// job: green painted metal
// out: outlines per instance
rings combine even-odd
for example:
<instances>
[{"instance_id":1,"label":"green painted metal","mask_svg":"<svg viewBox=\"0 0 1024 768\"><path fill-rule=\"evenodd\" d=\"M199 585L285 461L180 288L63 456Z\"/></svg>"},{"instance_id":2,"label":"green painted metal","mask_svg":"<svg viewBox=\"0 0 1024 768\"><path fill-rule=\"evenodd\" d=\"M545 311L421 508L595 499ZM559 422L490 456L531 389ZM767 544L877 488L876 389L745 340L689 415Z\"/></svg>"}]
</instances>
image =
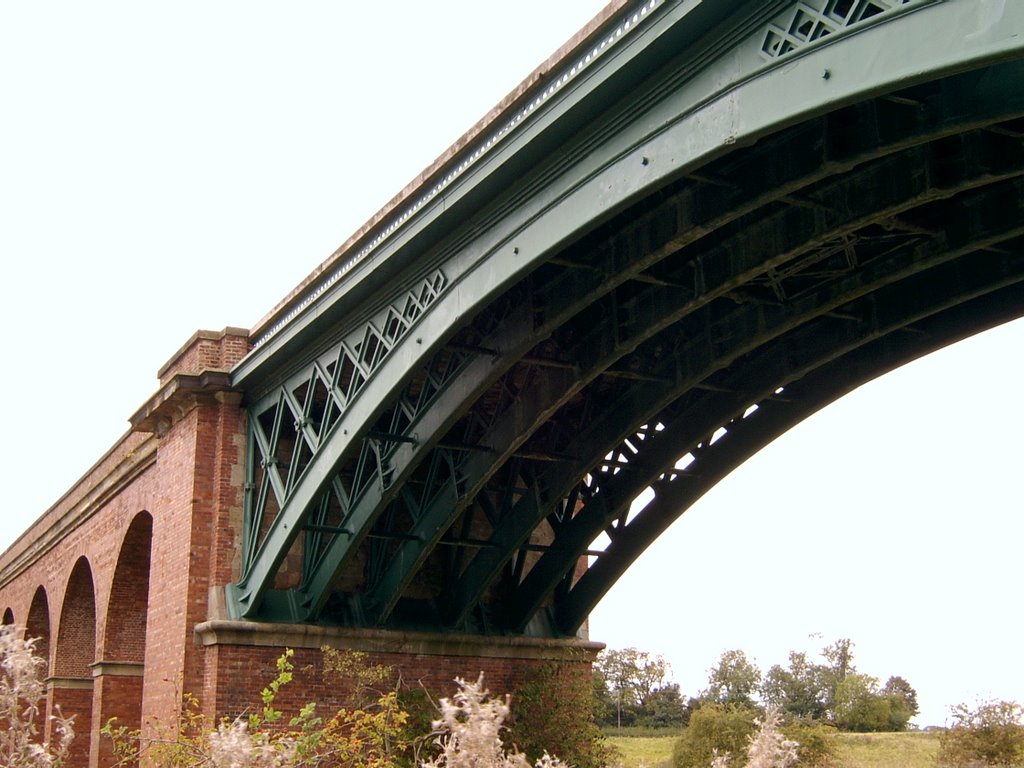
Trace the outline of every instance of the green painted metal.
<instances>
[{"instance_id":1,"label":"green painted metal","mask_svg":"<svg viewBox=\"0 0 1024 768\"><path fill-rule=\"evenodd\" d=\"M1021 221L1024 5L980 6L970 0L821 0L814 2L647 1L612 20L509 114L483 147L471 146L428 184L423 196L367 234L321 283L308 288L232 375L247 394L251 428L242 578L228 588L229 608L237 617L504 633L572 634L624 567L706 488L776 434L853 385L939 344L1024 310L1019 288ZM631 498L651 484L656 500L633 519L627 514ZM612 539L606 550L590 551L602 530ZM673 469L683 454L700 473ZM579 574L576 563L589 551L593 565Z\"/></svg>"}]
</instances>

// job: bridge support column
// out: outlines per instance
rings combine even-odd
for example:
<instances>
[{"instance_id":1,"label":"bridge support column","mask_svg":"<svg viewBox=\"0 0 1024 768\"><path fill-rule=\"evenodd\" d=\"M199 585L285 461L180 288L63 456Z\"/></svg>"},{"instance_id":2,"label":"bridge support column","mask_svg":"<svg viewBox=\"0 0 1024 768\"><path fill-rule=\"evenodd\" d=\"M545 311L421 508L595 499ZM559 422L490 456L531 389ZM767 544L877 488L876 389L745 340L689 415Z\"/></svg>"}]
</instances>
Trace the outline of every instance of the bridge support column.
<instances>
[{"instance_id":1,"label":"bridge support column","mask_svg":"<svg viewBox=\"0 0 1024 768\"><path fill-rule=\"evenodd\" d=\"M92 678L52 677L47 680L48 695L47 700L47 715L45 729L45 739L50 742L55 736L51 717L59 709L64 716L74 715L73 727L75 735L66 764L67 768L87 768L90 764L90 754L92 737L94 684Z\"/></svg>"},{"instance_id":2,"label":"bridge support column","mask_svg":"<svg viewBox=\"0 0 1024 768\"><path fill-rule=\"evenodd\" d=\"M308 701L315 701L323 713L343 705L348 691L324 675L322 646L367 653L367 663L391 666L407 685L424 685L434 695L449 696L455 691L454 678L476 679L482 671L486 688L496 695L514 694L529 678L530 672L550 662L588 667L604 644L579 639L467 636L452 634L329 628L305 625L287 625L218 620L197 625L194 633L206 652L206 687L202 697L207 715L234 716L258 703L260 691L275 677L275 661L287 647L294 650L294 682L283 690L277 708L292 713Z\"/></svg>"},{"instance_id":3,"label":"bridge support column","mask_svg":"<svg viewBox=\"0 0 1024 768\"><path fill-rule=\"evenodd\" d=\"M93 664L92 735L92 756L90 764L102 768L115 765L111 741L100 736L100 729L114 717L118 727L123 726L130 731L141 729L143 664L113 661L104 661Z\"/></svg>"}]
</instances>

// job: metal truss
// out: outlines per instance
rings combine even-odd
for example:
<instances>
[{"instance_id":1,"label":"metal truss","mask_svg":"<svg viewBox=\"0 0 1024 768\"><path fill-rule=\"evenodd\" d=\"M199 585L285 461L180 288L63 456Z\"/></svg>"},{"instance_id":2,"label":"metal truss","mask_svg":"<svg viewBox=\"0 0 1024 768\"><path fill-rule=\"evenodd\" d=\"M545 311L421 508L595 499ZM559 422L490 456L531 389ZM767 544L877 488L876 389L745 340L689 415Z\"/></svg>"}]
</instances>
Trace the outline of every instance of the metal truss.
<instances>
[{"instance_id":1,"label":"metal truss","mask_svg":"<svg viewBox=\"0 0 1024 768\"><path fill-rule=\"evenodd\" d=\"M670 522L719 479L782 431L863 381L970 332L1024 312L1021 203L1024 188L1024 65L1010 61L841 106L679 173L667 184L604 216L511 280L453 313L447 296L463 296L476 263L470 235L454 231L446 248L427 251L410 284L360 319L350 312L317 350L250 406L251 431L242 579L228 590L236 615L250 618L498 633L573 634L615 579ZM816 9L819 18L859 23L875 4L829 2ZM475 233L497 225L510 200L501 197L466 226ZM539 165L510 196L542 189L552 173ZM646 487L654 490L654 500L634 514L629 504ZM603 128L573 150L585 157Z\"/></svg>"}]
</instances>

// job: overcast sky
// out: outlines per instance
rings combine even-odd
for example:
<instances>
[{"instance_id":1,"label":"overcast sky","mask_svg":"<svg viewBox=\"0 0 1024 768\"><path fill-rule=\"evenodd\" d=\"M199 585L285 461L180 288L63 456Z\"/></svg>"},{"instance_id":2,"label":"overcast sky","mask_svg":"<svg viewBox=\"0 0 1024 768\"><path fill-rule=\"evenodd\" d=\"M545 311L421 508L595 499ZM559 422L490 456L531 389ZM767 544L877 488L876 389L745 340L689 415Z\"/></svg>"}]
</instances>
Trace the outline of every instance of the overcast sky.
<instances>
[{"instance_id":1,"label":"overcast sky","mask_svg":"<svg viewBox=\"0 0 1024 768\"><path fill-rule=\"evenodd\" d=\"M156 389L156 371L197 328L251 327L357 228L604 5L597 0L532 0L486 5L466 1L274 4L207 2L0 3L0 217L5 351L0 393L6 410L0 458L8 498L0 522L0 547L8 545L125 432L128 418ZM859 669L883 679L899 673L917 688L922 706L919 724L943 723L948 705L986 695L1024 700L1024 671L1020 662L1021 455L1024 324L1018 322L932 356L859 390L781 438L711 492L653 546L607 597L592 617L591 636L615 647L634 646L666 655L685 694L697 693L721 651L741 647L765 669L794 649L815 649L842 636L854 639Z\"/></svg>"}]
</instances>

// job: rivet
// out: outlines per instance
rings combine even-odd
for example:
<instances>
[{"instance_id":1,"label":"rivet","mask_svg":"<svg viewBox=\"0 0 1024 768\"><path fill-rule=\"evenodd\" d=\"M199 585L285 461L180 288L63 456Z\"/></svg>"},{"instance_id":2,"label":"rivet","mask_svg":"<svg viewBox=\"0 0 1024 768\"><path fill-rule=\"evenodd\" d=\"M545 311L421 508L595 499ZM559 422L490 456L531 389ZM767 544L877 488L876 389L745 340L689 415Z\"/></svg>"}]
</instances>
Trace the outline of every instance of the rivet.
<instances>
[{"instance_id":1,"label":"rivet","mask_svg":"<svg viewBox=\"0 0 1024 768\"><path fill-rule=\"evenodd\" d=\"M519 253L519 249L518 247L514 247L513 250L513 254L518 255Z\"/></svg>"},{"instance_id":2,"label":"rivet","mask_svg":"<svg viewBox=\"0 0 1024 768\"><path fill-rule=\"evenodd\" d=\"M831 75L831 73L829 69L825 69L822 74L822 79L826 80L830 79Z\"/></svg>"},{"instance_id":3,"label":"rivet","mask_svg":"<svg viewBox=\"0 0 1024 768\"><path fill-rule=\"evenodd\" d=\"M647 156L643 156L641 162L642 166L647 166L650 162L648 157Z\"/></svg>"}]
</instances>

